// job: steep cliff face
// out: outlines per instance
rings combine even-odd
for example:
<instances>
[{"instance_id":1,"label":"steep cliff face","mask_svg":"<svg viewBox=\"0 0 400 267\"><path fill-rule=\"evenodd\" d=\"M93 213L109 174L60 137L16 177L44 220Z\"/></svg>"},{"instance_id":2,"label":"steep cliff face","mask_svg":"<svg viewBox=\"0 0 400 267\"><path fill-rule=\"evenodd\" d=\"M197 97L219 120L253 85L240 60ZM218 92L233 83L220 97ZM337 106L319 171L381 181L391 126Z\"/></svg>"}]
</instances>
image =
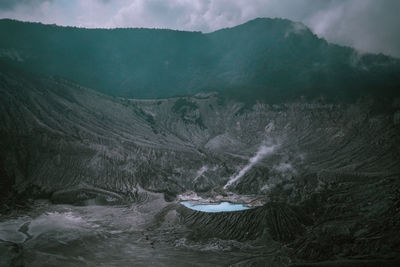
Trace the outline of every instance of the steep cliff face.
<instances>
[{"instance_id":1,"label":"steep cliff face","mask_svg":"<svg viewBox=\"0 0 400 267\"><path fill-rule=\"evenodd\" d=\"M62 80L32 77L28 75L7 71L2 73L2 105L1 109L2 133L2 147L3 163L8 174L15 179L19 189L28 184L36 184L47 192L86 182L90 184L127 193L132 191L138 182L156 190L162 190L162 184L171 188L167 191L175 192L181 190L179 185L174 181L166 182L174 175L180 175L179 171L174 174L175 161L185 163L194 156L185 155L196 155L199 159L193 158L194 165L201 157L200 153L189 143L167 132L157 133L147 115L135 105L123 100L104 96Z\"/></svg>"},{"instance_id":2,"label":"steep cliff face","mask_svg":"<svg viewBox=\"0 0 400 267\"><path fill-rule=\"evenodd\" d=\"M338 105L319 102L308 103L303 101L277 105L257 104L249 106L213 94L199 95L191 97L150 100L133 100L105 96L62 79L41 77L3 68L1 75L1 145L3 168L9 177L14 179L18 188L34 183L47 192L83 183L127 194L139 185L150 190L167 192L173 195L188 190L207 191L215 187L224 186L232 178L238 179L228 188L239 193L264 193L283 181L292 184L297 178L312 175L320 177L339 175L349 173L362 175L395 173L399 171L399 146L398 125L395 120L397 105L382 111L373 111L377 104L371 99L363 99L359 103Z\"/></svg>"}]
</instances>

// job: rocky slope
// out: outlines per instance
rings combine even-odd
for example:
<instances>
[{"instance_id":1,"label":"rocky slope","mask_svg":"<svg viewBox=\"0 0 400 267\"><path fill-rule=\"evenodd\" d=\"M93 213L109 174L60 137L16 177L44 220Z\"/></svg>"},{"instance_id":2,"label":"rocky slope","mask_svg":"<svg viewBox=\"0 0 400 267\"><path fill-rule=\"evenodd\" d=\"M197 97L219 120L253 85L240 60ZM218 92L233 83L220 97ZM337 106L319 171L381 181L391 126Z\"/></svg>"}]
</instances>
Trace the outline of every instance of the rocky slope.
<instances>
[{"instance_id":1,"label":"rocky slope","mask_svg":"<svg viewBox=\"0 0 400 267\"><path fill-rule=\"evenodd\" d=\"M106 96L64 79L28 74L1 62L0 75L0 163L2 212L14 210L35 198L49 198L55 203L116 205L131 203L150 203L150 192L161 192L167 201L174 201L177 194L194 191L204 198L215 198L226 195L228 191L261 199L265 205L248 211L218 215L194 213L176 204L156 216L154 229L162 228L165 215L175 209L176 225L190 231L189 239L200 240L211 238L234 239L244 242L261 239L264 245L271 241L287 245L287 253L294 261L306 261L346 259L387 260L389 265L399 254L399 203L400 147L399 99L389 99L382 109L382 103L366 97L353 104L332 104L319 100L309 101L302 99L292 102L271 105L260 102L253 105L247 105L214 93L193 96L151 100L136 100ZM168 204L163 204L154 210L159 210Z\"/></svg>"}]
</instances>

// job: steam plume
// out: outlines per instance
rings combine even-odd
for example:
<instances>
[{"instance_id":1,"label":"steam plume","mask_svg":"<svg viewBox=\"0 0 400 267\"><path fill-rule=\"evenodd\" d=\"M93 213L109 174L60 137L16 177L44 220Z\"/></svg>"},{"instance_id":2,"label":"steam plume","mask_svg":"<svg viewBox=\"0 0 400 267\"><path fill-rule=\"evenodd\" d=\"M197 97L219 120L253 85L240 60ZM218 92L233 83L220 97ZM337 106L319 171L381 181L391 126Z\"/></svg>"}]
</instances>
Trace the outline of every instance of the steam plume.
<instances>
[{"instance_id":1,"label":"steam plume","mask_svg":"<svg viewBox=\"0 0 400 267\"><path fill-rule=\"evenodd\" d=\"M226 189L230 186L235 183L240 179L258 162L266 156L273 153L275 149L276 145L268 146L264 144L266 143L262 143L259 148L255 156L251 158L250 157L249 163L243 168L240 171L236 176L232 177L231 178L224 187L224 189Z\"/></svg>"}]
</instances>

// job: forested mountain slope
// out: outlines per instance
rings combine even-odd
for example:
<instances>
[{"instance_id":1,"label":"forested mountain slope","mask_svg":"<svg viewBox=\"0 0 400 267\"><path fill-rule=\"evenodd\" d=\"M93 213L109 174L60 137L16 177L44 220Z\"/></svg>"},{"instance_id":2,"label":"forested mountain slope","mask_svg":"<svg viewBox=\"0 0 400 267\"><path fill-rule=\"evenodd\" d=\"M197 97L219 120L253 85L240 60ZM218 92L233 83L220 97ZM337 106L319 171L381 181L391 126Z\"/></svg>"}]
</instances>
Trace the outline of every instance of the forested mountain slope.
<instances>
[{"instance_id":1,"label":"forested mountain slope","mask_svg":"<svg viewBox=\"0 0 400 267\"><path fill-rule=\"evenodd\" d=\"M321 96L338 101L353 101L361 95L370 94L377 96L386 96L399 95L400 79L400 60L383 55L361 54L353 49L328 43L315 35L302 24L280 19L256 19L241 25L205 34L198 32L190 32L156 29L87 29L4 20L0 20L0 58L23 69L49 75L57 75L68 78L78 83L110 95L134 98L155 98L194 94L203 91L219 91L230 97L248 101L261 100L272 103L295 99L301 95L313 98Z\"/></svg>"}]
</instances>

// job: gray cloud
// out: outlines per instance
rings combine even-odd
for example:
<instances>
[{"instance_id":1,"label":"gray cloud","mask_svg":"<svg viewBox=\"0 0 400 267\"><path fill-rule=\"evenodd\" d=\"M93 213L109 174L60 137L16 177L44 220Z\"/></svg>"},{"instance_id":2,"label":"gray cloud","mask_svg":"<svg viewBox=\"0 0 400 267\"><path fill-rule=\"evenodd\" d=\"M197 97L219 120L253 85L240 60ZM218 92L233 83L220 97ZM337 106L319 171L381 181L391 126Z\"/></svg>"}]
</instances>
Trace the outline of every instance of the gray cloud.
<instances>
[{"instance_id":1,"label":"gray cloud","mask_svg":"<svg viewBox=\"0 0 400 267\"><path fill-rule=\"evenodd\" d=\"M252 0L54 0L50 1L44 0L1 0L0 9L0 18L8 17L22 20L35 21L40 21L44 23L56 23L60 25L71 25L85 27L148 27L167 28L208 32L225 27L230 27L240 24L257 17L280 17L302 22L311 28L314 32L332 42L352 46L362 51L373 52L380 52L400 57L400 20L397 13L400 9L400 0Z\"/></svg>"},{"instance_id":2,"label":"gray cloud","mask_svg":"<svg viewBox=\"0 0 400 267\"><path fill-rule=\"evenodd\" d=\"M400 19L398 13L400 9L400 1L394 0L353 0L351 1L332 1L329 5L318 11L313 13L309 17L304 18L304 22L311 27L313 31L331 41L352 46L363 51L376 52L380 52L400 57Z\"/></svg>"},{"instance_id":3,"label":"gray cloud","mask_svg":"<svg viewBox=\"0 0 400 267\"><path fill-rule=\"evenodd\" d=\"M16 6L25 5L34 6L41 3L45 2L49 2L53 0L1 0L0 3L0 10L9 10L15 8Z\"/></svg>"}]
</instances>

